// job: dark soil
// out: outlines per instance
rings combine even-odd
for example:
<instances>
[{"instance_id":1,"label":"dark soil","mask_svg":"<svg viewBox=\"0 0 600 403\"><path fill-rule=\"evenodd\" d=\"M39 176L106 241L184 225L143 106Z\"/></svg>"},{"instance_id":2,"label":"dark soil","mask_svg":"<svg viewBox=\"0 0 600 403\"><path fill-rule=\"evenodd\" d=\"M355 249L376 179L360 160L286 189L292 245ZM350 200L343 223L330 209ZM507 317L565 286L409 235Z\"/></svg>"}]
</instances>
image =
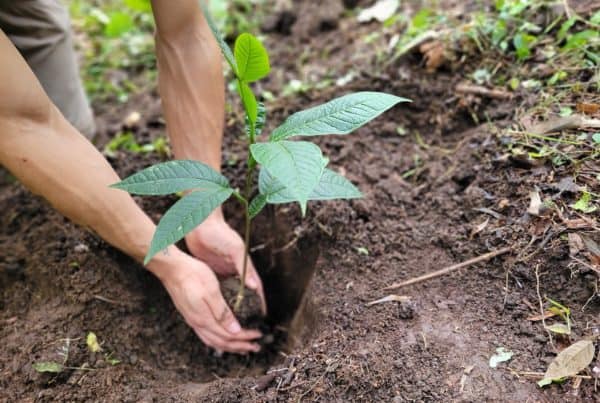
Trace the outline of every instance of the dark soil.
<instances>
[{"instance_id":1,"label":"dark soil","mask_svg":"<svg viewBox=\"0 0 600 403\"><path fill-rule=\"evenodd\" d=\"M543 372L555 354L540 323L526 319L539 313L535 267L540 271L539 292L571 307L574 323L572 340L598 333L600 305L595 295L596 274L572 268L567 244L557 236L539 242L557 228L551 219L526 215L532 186L549 186L560 176L548 167L523 167L504 157L505 151L495 128L506 126L517 101L463 100L453 90L461 76L450 68L432 75L425 72L419 55L412 55L383 70L359 37L370 28L356 25L354 18L340 19L339 11L324 11L326 23L319 22L314 2L300 2L294 14L292 30L283 29L275 14L266 46L272 50L273 76L263 87L278 89L292 77L322 76L332 71L339 77L351 69L360 73L348 84L277 100L269 109L270 129L292 111L328 100L335 95L362 89L381 90L412 98L414 103L397 107L353 136L315 138L330 159L332 168L343 173L361 188L365 199L311 204L308 216L302 221L297 206L271 208L255 222L254 259L267 289L270 315L266 323L269 337L262 352L253 356L217 355L203 345L181 319L158 280L130 259L54 212L49 205L6 177L0 183L0 401L340 401L402 401L521 402L598 401L593 380L585 380L577 390L571 381L542 390L523 371ZM155 92L136 96L124 109L98 105L102 130L99 147L117 130L123 118L134 109L145 117L135 134L140 142L165 134ZM383 287L507 246L514 247L511 253L439 278L395 291L410 298L410 303L389 302L366 307L366 303L389 294ZM244 158L240 119L227 123L224 174L241 179ZM122 152L110 160L122 177L157 161L158 157ZM154 220L160 217L173 199L137 199ZM31 365L43 361L64 361L69 368L57 374L38 374ZM487 362L498 346L515 352L512 360L494 369ZM103 351L90 354L85 339L90 330L97 335ZM240 228L241 219L234 203L225 206L232 223ZM399 136L396 127L419 133L427 146L419 146L411 135ZM493 121L495 125L477 125L472 117ZM297 65L298 54L309 54L307 63ZM477 233L473 230L489 218L487 226Z\"/></svg>"}]
</instances>

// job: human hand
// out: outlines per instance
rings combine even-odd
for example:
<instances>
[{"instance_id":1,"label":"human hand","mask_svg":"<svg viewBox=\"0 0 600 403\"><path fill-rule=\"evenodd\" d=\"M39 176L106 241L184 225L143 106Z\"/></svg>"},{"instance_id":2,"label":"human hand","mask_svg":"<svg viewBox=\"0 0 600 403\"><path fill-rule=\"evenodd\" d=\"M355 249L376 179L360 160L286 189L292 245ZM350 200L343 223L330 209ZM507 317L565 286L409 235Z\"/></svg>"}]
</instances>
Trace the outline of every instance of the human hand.
<instances>
[{"instance_id":1,"label":"human hand","mask_svg":"<svg viewBox=\"0 0 600 403\"><path fill-rule=\"evenodd\" d=\"M204 263L179 251L175 256L171 256L163 261L151 262L148 267L160 278L178 310L182 315L186 322L206 345L222 352L224 351L245 354L249 352L259 352L260 346L254 341L262 336L259 331L242 329L238 321L222 296L217 278L211 269Z\"/></svg>"},{"instance_id":2,"label":"human hand","mask_svg":"<svg viewBox=\"0 0 600 403\"><path fill-rule=\"evenodd\" d=\"M217 275L225 277L235 275L242 275L245 252L244 242L238 234L225 222L221 209L217 209L214 213L209 216L205 221L185 237L187 246L192 255L206 263ZM249 257L247 264L246 287L255 291L261 299L261 307L263 314L266 314L266 302L262 282Z\"/></svg>"}]
</instances>

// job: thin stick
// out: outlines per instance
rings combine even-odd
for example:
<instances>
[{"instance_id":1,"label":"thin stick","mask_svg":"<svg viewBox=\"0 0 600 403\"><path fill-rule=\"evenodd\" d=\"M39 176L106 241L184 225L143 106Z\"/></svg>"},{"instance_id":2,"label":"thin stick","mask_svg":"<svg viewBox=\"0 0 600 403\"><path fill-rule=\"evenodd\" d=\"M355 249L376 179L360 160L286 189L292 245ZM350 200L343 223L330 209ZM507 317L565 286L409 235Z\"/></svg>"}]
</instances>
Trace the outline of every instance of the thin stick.
<instances>
[{"instance_id":1,"label":"thin stick","mask_svg":"<svg viewBox=\"0 0 600 403\"><path fill-rule=\"evenodd\" d=\"M553 350L557 350L556 349L553 342L552 332L547 328L545 320L545 313L544 306L540 291L540 281L539 268L539 264L535 266L536 286L536 291L539 305L540 309L542 324L548 335L549 341L551 346Z\"/></svg>"},{"instance_id":2,"label":"thin stick","mask_svg":"<svg viewBox=\"0 0 600 403\"><path fill-rule=\"evenodd\" d=\"M460 93L467 94L483 96L495 99L511 99L513 96L513 94L500 89L489 89L483 86L475 85L465 83L461 83L456 86L455 90Z\"/></svg>"},{"instance_id":3,"label":"thin stick","mask_svg":"<svg viewBox=\"0 0 600 403\"><path fill-rule=\"evenodd\" d=\"M508 247L493 251L475 258L470 259L461 263L450 266L443 269L420 276L406 281L395 283L390 286L384 288L383 290L391 290L410 285L438 277L443 275L474 264L479 262L486 261L492 258L506 253L512 250L512 247Z\"/></svg>"}]
</instances>

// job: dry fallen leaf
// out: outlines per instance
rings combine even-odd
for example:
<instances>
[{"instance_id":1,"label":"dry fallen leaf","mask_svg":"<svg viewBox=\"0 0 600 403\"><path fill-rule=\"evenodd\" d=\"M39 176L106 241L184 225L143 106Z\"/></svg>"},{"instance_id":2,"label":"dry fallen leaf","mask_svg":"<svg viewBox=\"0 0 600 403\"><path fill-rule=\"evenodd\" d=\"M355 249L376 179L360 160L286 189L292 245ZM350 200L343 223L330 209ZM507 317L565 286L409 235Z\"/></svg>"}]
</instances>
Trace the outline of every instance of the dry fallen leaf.
<instances>
[{"instance_id":1,"label":"dry fallen leaf","mask_svg":"<svg viewBox=\"0 0 600 403\"><path fill-rule=\"evenodd\" d=\"M410 301L410 297L406 296L401 296L392 294L377 300L372 301L366 304L366 306L370 306L387 302L393 302L391 301L400 302L405 302Z\"/></svg>"},{"instance_id":2,"label":"dry fallen leaf","mask_svg":"<svg viewBox=\"0 0 600 403\"><path fill-rule=\"evenodd\" d=\"M600 111L600 105L595 103L585 103L581 102L583 103L577 103L576 106L576 110L581 113L588 114L594 114Z\"/></svg>"},{"instance_id":3,"label":"dry fallen leaf","mask_svg":"<svg viewBox=\"0 0 600 403\"><path fill-rule=\"evenodd\" d=\"M538 190L534 190L529 193L530 199L530 204L527 210L528 213L532 215L538 216L542 207L542 201Z\"/></svg>"},{"instance_id":4,"label":"dry fallen leaf","mask_svg":"<svg viewBox=\"0 0 600 403\"><path fill-rule=\"evenodd\" d=\"M569 232L568 237L570 256L574 256L582 250L584 250L585 246L581 236L575 233L570 233Z\"/></svg>"},{"instance_id":5,"label":"dry fallen leaf","mask_svg":"<svg viewBox=\"0 0 600 403\"><path fill-rule=\"evenodd\" d=\"M543 386L548 384L555 380L558 380L576 375L590 364L594 357L594 345L592 341L588 340L580 340L567 348L560 352L550 364L542 380L537 383L541 386Z\"/></svg>"},{"instance_id":6,"label":"dry fallen leaf","mask_svg":"<svg viewBox=\"0 0 600 403\"><path fill-rule=\"evenodd\" d=\"M569 229L580 229L593 227L593 223L588 220L581 218L577 219L574 219L564 220L564 222Z\"/></svg>"},{"instance_id":7,"label":"dry fallen leaf","mask_svg":"<svg viewBox=\"0 0 600 403\"><path fill-rule=\"evenodd\" d=\"M426 70L431 73L435 72L438 68L444 64L445 60L445 50L443 44L437 40L432 41L424 43L419 47L419 51L423 54L426 62Z\"/></svg>"},{"instance_id":8,"label":"dry fallen leaf","mask_svg":"<svg viewBox=\"0 0 600 403\"><path fill-rule=\"evenodd\" d=\"M536 124L530 128L529 132L540 135L568 129L591 128L600 128L600 120L596 119L589 119L581 115L572 115L565 117L556 117L552 118L547 121Z\"/></svg>"},{"instance_id":9,"label":"dry fallen leaf","mask_svg":"<svg viewBox=\"0 0 600 403\"><path fill-rule=\"evenodd\" d=\"M592 264L596 266L600 266L600 246L593 240L587 236L581 235L581 238L590 256L589 257Z\"/></svg>"},{"instance_id":10,"label":"dry fallen leaf","mask_svg":"<svg viewBox=\"0 0 600 403\"><path fill-rule=\"evenodd\" d=\"M489 218L488 217L485 221L479 224L473 228L470 235L470 239L471 239L478 233L484 230L487 226L489 222Z\"/></svg>"}]
</instances>

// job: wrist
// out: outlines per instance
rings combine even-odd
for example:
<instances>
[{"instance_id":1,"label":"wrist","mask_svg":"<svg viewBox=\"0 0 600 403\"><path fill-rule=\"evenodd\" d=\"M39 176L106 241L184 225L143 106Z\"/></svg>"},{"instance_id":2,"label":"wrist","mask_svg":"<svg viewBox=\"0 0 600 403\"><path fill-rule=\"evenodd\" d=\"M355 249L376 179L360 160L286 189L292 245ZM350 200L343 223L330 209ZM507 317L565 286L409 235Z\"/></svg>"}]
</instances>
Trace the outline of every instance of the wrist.
<instances>
[{"instance_id":1,"label":"wrist","mask_svg":"<svg viewBox=\"0 0 600 403\"><path fill-rule=\"evenodd\" d=\"M163 251L154 256L150 262L146 266L147 269L154 274L162 283L173 277L178 272L177 268L181 266L186 256L183 252L176 247L172 245L167 248L166 253Z\"/></svg>"}]
</instances>

